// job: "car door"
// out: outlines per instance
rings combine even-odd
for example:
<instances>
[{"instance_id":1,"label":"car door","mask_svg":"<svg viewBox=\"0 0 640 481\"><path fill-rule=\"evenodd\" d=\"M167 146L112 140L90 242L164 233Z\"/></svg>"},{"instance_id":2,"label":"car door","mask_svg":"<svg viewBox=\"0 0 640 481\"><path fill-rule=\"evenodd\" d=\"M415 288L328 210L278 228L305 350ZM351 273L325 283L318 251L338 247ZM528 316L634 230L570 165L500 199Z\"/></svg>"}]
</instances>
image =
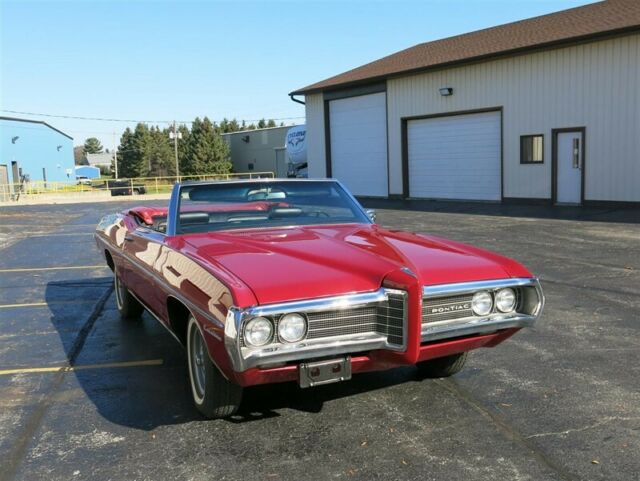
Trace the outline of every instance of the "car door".
<instances>
[{"instance_id":1,"label":"car door","mask_svg":"<svg viewBox=\"0 0 640 481\"><path fill-rule=\"evenodd\" d=\"M131 268L128 270L126 282L129 289L135 295L157 316L161 316L163 311L162 285L158 280L154 271L154 265L160 254L164 240L165 235L146 227L140 226L128 232L125 237L124 248L125 254L131 264Z\"/></svg>"}]
</instances>

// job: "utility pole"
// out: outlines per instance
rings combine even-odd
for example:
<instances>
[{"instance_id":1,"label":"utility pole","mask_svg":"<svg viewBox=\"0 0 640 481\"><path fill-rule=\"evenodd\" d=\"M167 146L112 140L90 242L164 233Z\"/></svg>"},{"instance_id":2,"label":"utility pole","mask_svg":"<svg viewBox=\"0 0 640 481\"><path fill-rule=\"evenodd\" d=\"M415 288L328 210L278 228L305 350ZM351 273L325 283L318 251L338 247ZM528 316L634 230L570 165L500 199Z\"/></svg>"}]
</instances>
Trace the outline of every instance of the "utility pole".
<instances>
[{"instance_id":1,"label":"utility pole","mask_svg":"<svg viewBox=\"0 0 640 481\"><path fill-rule=\"evenodd\" d=\"M114 130L113 133L113 151L114 161L115 175L115 179L118 179L118 166L117 151L116 138L116 134Z\"/></svg>"},{"instance_id":2,"label":"utility pole","mask_svg":"<svg viewBox=\"0 0 640 481\"><path fill-rule=\"evenodd\" d=\"M178 140L180 137L179 133L177 130L176 120L173 123L173 130L170 134L170 138L174 138L174 145L175 161L176 173L177 181L180 182L179 171L178 146Z\"/></svg>"}]
</instances>

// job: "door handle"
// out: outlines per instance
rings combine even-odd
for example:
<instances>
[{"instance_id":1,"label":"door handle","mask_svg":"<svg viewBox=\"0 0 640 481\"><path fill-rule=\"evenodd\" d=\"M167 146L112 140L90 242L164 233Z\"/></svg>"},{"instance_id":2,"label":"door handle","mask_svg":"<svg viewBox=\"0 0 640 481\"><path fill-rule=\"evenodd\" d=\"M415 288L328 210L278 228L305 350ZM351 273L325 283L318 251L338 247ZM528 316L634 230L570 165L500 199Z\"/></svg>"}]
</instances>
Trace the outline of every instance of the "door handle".
<instances>
[{"instance_id":1,"label":"door handle","mask_svg":"<svg viewBox=\"0 0 640 481\"><path fill-rule=\"evenodd\" d=\"M127 241L131 242L134 241L134 238L128 235L125 235L124 240Z\"/></svg>"},{"instance_id":2,"label":"door handle","mask_svg":"<svg viewBox=\"0 0 640 481\"><path fill-rule=\"evenodd\" d=\"M573 141L573 168L575 169L579 169L581 168L580 161L580 139L578 138L574 138Z\"/></svg>"}]
</instances>

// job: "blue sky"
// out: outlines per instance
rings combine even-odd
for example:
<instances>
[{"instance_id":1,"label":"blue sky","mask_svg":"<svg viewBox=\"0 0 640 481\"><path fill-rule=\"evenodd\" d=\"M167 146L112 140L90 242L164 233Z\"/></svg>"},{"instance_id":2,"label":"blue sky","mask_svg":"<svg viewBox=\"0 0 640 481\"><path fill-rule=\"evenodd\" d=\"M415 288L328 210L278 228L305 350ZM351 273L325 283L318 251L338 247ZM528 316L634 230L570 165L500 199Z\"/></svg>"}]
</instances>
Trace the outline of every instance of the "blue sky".
<instances>
[{"instance_id":1,"label":"blue sky","mask_svg":"<svg viewBox=\"0 0 640 481\"><path fill-rule=\"evenodd\" d=\"M187 120L206 115L215 120L223 117L244 119L304 117L303 107L290 101L287 94L293 90L416 44L585 4L589 0L509 0L265 1L113 1L109 2L0 0L0 109L88 117L155 120ZM73 136L77 145L90 135L98 136L110 148L113 130L119 134L129 123L46 118L0 112L4 115L43 119ZM286 123L304 121L300 119L285 119Z\"/></svg>"}]
</instances>

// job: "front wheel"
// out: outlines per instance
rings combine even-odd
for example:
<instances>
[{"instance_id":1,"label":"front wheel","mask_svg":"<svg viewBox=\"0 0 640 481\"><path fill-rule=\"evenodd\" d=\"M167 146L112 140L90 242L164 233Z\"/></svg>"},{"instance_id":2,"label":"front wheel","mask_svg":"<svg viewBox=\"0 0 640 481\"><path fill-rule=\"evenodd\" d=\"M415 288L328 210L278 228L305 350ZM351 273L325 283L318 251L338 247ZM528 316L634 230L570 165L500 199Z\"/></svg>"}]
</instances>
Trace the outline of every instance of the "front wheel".
<instances>
[{"instance_id":1,"label":"front wheel","mask_svg":"<svg viewBox=\"0 0 640 481\"><path fill-rule=\"evenodd\" d=\"M224 378L220 372L210 359L204 339L195 319L192 315L189 320L187 342L189 375L193 398L196 408L206 417L211 419L228 417L236 413L240 405L242 394L242 388Z\"/></svg>"},{"instance_id":2,"label":"front wheel","mask_svg":"<svg viewBox=\"0 0 640 481\"><path fill-rule=\"evenodd\" d=\"M114 267L114 287L117 307L122 319L131 320L136 320L140 319L144 309L140 303L129 291L122 281L117 273L117 269Z\"/></svg>"},{"instance_id":3,"label":"front wheel","mask_svg":"<svg viewBox=\"0 0 640 481\"><path fill-rule=\"evenodd\" d=\"M416 365L421 376L431 378L439 378L452 376L462 370L466 362L467 356L467 352L466 352L420 362Z\"/></svg>"}]
</instances>

